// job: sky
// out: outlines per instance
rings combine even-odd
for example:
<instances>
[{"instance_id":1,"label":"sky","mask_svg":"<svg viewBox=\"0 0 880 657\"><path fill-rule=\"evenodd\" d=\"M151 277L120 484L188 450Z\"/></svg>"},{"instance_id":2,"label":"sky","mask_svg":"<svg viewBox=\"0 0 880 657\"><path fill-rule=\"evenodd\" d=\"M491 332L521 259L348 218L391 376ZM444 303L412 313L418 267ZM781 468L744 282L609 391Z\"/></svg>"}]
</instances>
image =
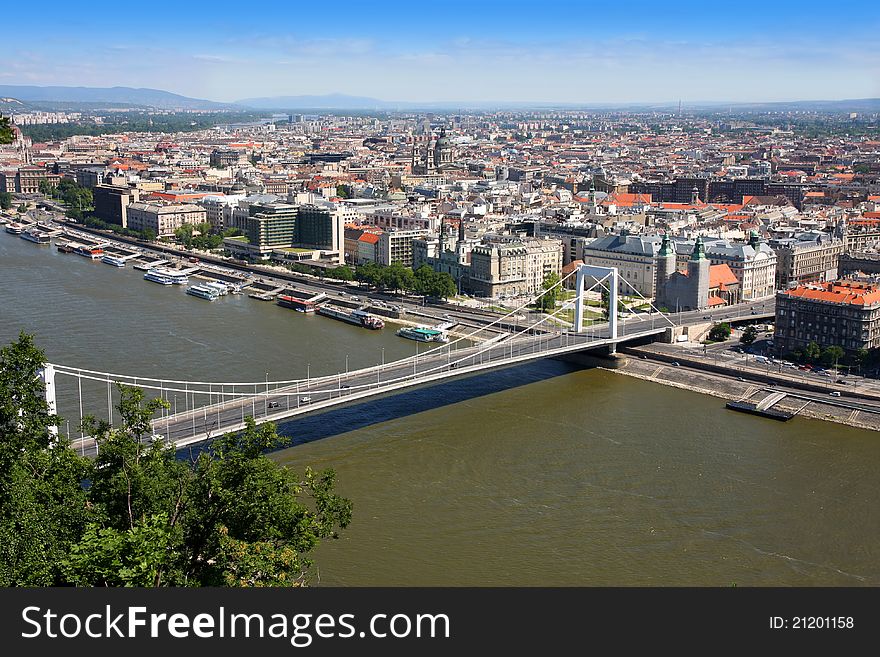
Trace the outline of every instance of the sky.
<instances>
[{"instance_id":1,"label":"sky","mask_svg":"<svg viewBox=\"0 0 880 657\"><path fill-rule=\"evenodd\" d=\"M167 2L65 3L52 1L41 3L39 13L23 1L4 6L0 48L0 84L151 87L193 97L226 102L255 97L338 93L396 101L610 103L700 101L745 102L880 97L880 13L868 2L763 1L695 2L487 0L427 2L388 0L335 1Z\"/></svg>"}]
</instances>

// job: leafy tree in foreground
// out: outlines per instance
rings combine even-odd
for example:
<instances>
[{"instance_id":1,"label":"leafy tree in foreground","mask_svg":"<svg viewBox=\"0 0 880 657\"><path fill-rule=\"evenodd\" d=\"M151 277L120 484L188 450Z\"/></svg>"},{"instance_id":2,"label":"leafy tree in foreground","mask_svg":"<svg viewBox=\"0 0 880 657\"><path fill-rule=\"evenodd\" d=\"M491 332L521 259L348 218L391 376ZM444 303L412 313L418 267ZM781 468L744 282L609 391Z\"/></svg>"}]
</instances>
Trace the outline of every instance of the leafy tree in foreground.
<instances>
[{"instance_id":1,"label":"leafy tree in foreground","mask_svg":"<svg viewBox=\"0 0 880 657\"><path fill-rule=\"evenodd\" d=\"M82 586L297 586L306 584L311 561L308 555L322 538L333 537L350 523L352 503L334 492L335 475L331 469L317 474L308 469L302 479L264 454L281 443L272 424L259 426L250 418L244 431L219 438L189 461L180 460L171 444L149 440L153 413L168 402L144 399L142 390L120 385L120 424L116 427L87 417L83 431L96 438L99 456L93 461L81 457L48 429L59 421L48 413L37 376L45 357L29 336L0 351L0 586L38 586L72 584Z\"/></svg>"},{"instance_id":2,"label":"leafy tree in foreground","mask_svg":"<svg viewBox=\"0 0 880 657\"><path fill-rule=\"evenodd\" d=\"M11 123L9 117L0 116L0 144L11 144L14 140L14 135Z\"/></svg>"}]
</instances>

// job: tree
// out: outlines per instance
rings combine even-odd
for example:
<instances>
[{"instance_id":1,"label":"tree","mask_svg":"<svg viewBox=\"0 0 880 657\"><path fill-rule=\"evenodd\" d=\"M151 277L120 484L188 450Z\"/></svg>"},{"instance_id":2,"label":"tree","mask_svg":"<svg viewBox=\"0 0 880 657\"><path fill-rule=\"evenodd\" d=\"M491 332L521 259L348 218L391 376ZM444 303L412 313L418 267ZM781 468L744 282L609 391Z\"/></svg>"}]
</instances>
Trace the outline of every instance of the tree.
<instances>
[{"instance_id":1,"label":"tree","mask_svg":"<svg viewBox=\"0 0 880 657\"><path fill-rule=\"evenodd\" d=\"M354 273L350 267L344 265L333 268L327 270L326 275L331 278L348 282L354 280Z\"/></svg>"},{"instance_id":2,"label":"tree","mask_svg":"<svg viewBox=\"0 0 880 657\"><path fill-rule=\"evenodd\" d=\"M11 144L14 140L14 132L9 117L0 116L0 144Z\"/></svg>"},{"instance_id":3,"label":"tree","mask_svg":"<svg viewBox=\"0 0 880 657\"><path fill-rule=\"evenodd\" d=\"M545 276L542 287L545 292L537 301L538 308L544 312L550 312L555 310L556 305L560 290L559 282L560 282L559 274L551 273Z\"/></svg>"},{"instance_id":4,"label":"tree","mask_svg":"<svg viewBox=\"0 0 880 657\"><path fill-rule=\"evenodd\" d=\"M808 362L813 363L817 361L820 357L822 351L820 347L815 341L811 341L804 349L804 356Z\"/></svg>"},{"instance_id":5,"label":"tree","mask_svg":"<svg viewBox=\"0 0 880 657\"><path fill-rule=\"evenodd\" d=\"M22 203L17 207L17 211L20 215L21 214L25 213L27 210L27 204L23 203Z\"/></svg>"},{"instance_id":6,"label":"tree","mask_svg":"<svg viewBox=\"0 0 880 657\"><path fill-rule=\"evenodd\" d=\"M382 281L382 271L380 266L374 262L368 262L357 267L355 274L355 278L360 282L364 283L372 287L378 287Z\"/></svg>"},{"instance_id":7,"label":"tree","mask_svg":"<svg viewBox=\"0 0 880 657\"><path fill-rule=\"evenodd\" d=\"M744 329L740 338L740 343L746 346L751 346L755 341L758 335L758 329L753 325L748 325Z\"/></svg>"},{"instance_id":8,"label":"tree","mask_svg":"<svg viewBox=\"0 0 880 657\"><path fill-rule=\"evenodd\" d=\"M348 191L345 185L339 184L336 188L336 195L341 198L346 199L350 196Z\"/></svg>"},{"instance_id":9,"label":"tree","mask_svg":"<svg viewBox=\"0 0 880 657\"><path fill-rule=\"evenodd\" d=\"M455 295L457 288L454 280L447 272L435 272L428 264L423 264L414 272L413 283L413 289L416 293L435 298L444 299Z\"/></svg>"},{"instance_id":10,"label":"tree","mask_svg":"<svg viewBox=\"0 0 880 657\"><path fill-rule=\"evenodd\" d=\"M603 288L601 292L601 306L603 314L603 318L608 321L609 317L610 293L607 289ZM617 306L617 310L618 314L626 311L625 305L618 299Z\"/></svg>"},{"instance_id":11,"label":"tree","mask_svg":"<svg viewBox=\"0 0 880 657\"><path fill-rule=\"evenodd\" d=\"M3 191L0 194L0 209L7 210L12 207L12 196L9 192Z\"/></svg>"},{"instance_id":12,"label":"tree","mask_svg":"<svg viewBox=\"0 0 880 657\"><path fill-rule=\"evenodd\" d=\"M88 517L86 492L81 483L90 471L91 464L50 433L50 427L58 425L59 419L49 413L38 376L45 358L30 336L21 334L16 342L0 350L0 586L47 586L62 582L61 565L68 553L70 545L81 535Z\"/></svg>"},{"instance_id":13,"label":"tree","mask_svg":"<svg viewBox=\"0 0 880 657\"><path fill-rule=\"evenodd\" d=\"M39 185L39 192L45 196L52 196L56 189L56 187L48 180L40 180Z\"/></svg>"},{"instance_id":14,"label":"tree","mask_svg":"<svg viewBox=\"0 0 880 657\"><path fill-rule=\"evenodd\" d=\"M822 350L821 355L821 360L824 365L837 367L838 362L842 359L845 353L844 349L836 345L831 345Z\"/></svg>"},{"instance_id":15,"label":"tree","mask_svg":"<svg viewBox=\"0 0 880 657\"><path fill-rule=\"evenodd\" d=\"M729 323L724 322L713 325L708 334L708 339L713 342L719 342L727 340L730 336L731 332L731 327Z\"/></svg>"},{"instance_id":16,"label":"tree","mask_svg":"<svg viewBox=\"0 0 880 657\"><path fill-rule=\"evenodd\" d=\"M152 416L167 400L145 400L143 390L120 385L119 426L86 417L82 430L96 439L99 449L94 462L81 457L48 429L60 421L49 413L37 375L45 358L29 336L22 335L18 342L0 351L0 585L155 586L294 586L307 584L311 552L323 538L333 537L351 521L352 502L336 494L333 470L297 476L264 454L282 443L272 424L258 426L250 417L243 432L218 438L191 461L179 459L172 444L150 439Z\"/></svg>"}]
</instances>

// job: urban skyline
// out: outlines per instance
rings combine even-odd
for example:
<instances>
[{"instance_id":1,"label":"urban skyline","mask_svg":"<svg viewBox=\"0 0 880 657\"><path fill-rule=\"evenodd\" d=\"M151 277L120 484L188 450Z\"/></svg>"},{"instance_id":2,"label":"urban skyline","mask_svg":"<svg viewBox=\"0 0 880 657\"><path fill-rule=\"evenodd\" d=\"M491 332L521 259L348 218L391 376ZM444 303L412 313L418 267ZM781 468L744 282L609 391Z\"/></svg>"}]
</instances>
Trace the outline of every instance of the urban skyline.
<instances>
[{"instance_id":1,"label":"urban skyline","mask_svg":"<svg viewBox=\"0 0 880 657\"><path fill-rule=\"evenodd\" d=\"M472 7L460 2L446 3L441 11L394 2L380 10L345 2L335 4L330 14L324 7L263 3L258 11L244 13L230 3L193 8L158 1L144 17L122 9L106 15L49 2L52 22L42 27L39 43L25 30L7 34L0 52L6 63L0 79L5 84L150 87L221 102L233 102L248 98L342 93L404 103L587 103L783 101L879 97L877 22L863 2L847 3L846 14L857 18L829 33L825 21L817 20L828 8L818 3L739 3L736 14L689 1L661 7L639 1L624 8L562 1L544 12L516 1ZM6 10L11 24L29 20L23 6Z\"/></svg>"}]
</instances>

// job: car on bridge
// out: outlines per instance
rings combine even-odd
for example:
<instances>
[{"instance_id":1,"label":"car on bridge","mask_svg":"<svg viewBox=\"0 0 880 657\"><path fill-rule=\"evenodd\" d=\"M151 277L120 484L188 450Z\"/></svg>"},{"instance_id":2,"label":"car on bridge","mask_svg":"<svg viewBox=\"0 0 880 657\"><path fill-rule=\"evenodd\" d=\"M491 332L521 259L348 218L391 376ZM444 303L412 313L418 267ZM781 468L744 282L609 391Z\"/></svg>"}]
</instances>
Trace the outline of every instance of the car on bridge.
<instances>
[{"instance_id":1,"label":"car on bridge","mask_svg":"<svg viewBox=\"0 0 880 657\"><path fill-rule=\"evenodd\" d=\"M271 401L268 403L268 407L271 408L278 408L280 407L280 403L276 401Z\"/></svg>"},{"instance_id":2,"label":"car on bridge","mask_svg":"<svg viewBox=\"0 0 880 657\"><path fill-rule=\"evenodd\" d=\"M304 396L300 397L300 402L303 403L307 403L311 401L311 397L309 396Z\"/></svg>"}]
</instances>

